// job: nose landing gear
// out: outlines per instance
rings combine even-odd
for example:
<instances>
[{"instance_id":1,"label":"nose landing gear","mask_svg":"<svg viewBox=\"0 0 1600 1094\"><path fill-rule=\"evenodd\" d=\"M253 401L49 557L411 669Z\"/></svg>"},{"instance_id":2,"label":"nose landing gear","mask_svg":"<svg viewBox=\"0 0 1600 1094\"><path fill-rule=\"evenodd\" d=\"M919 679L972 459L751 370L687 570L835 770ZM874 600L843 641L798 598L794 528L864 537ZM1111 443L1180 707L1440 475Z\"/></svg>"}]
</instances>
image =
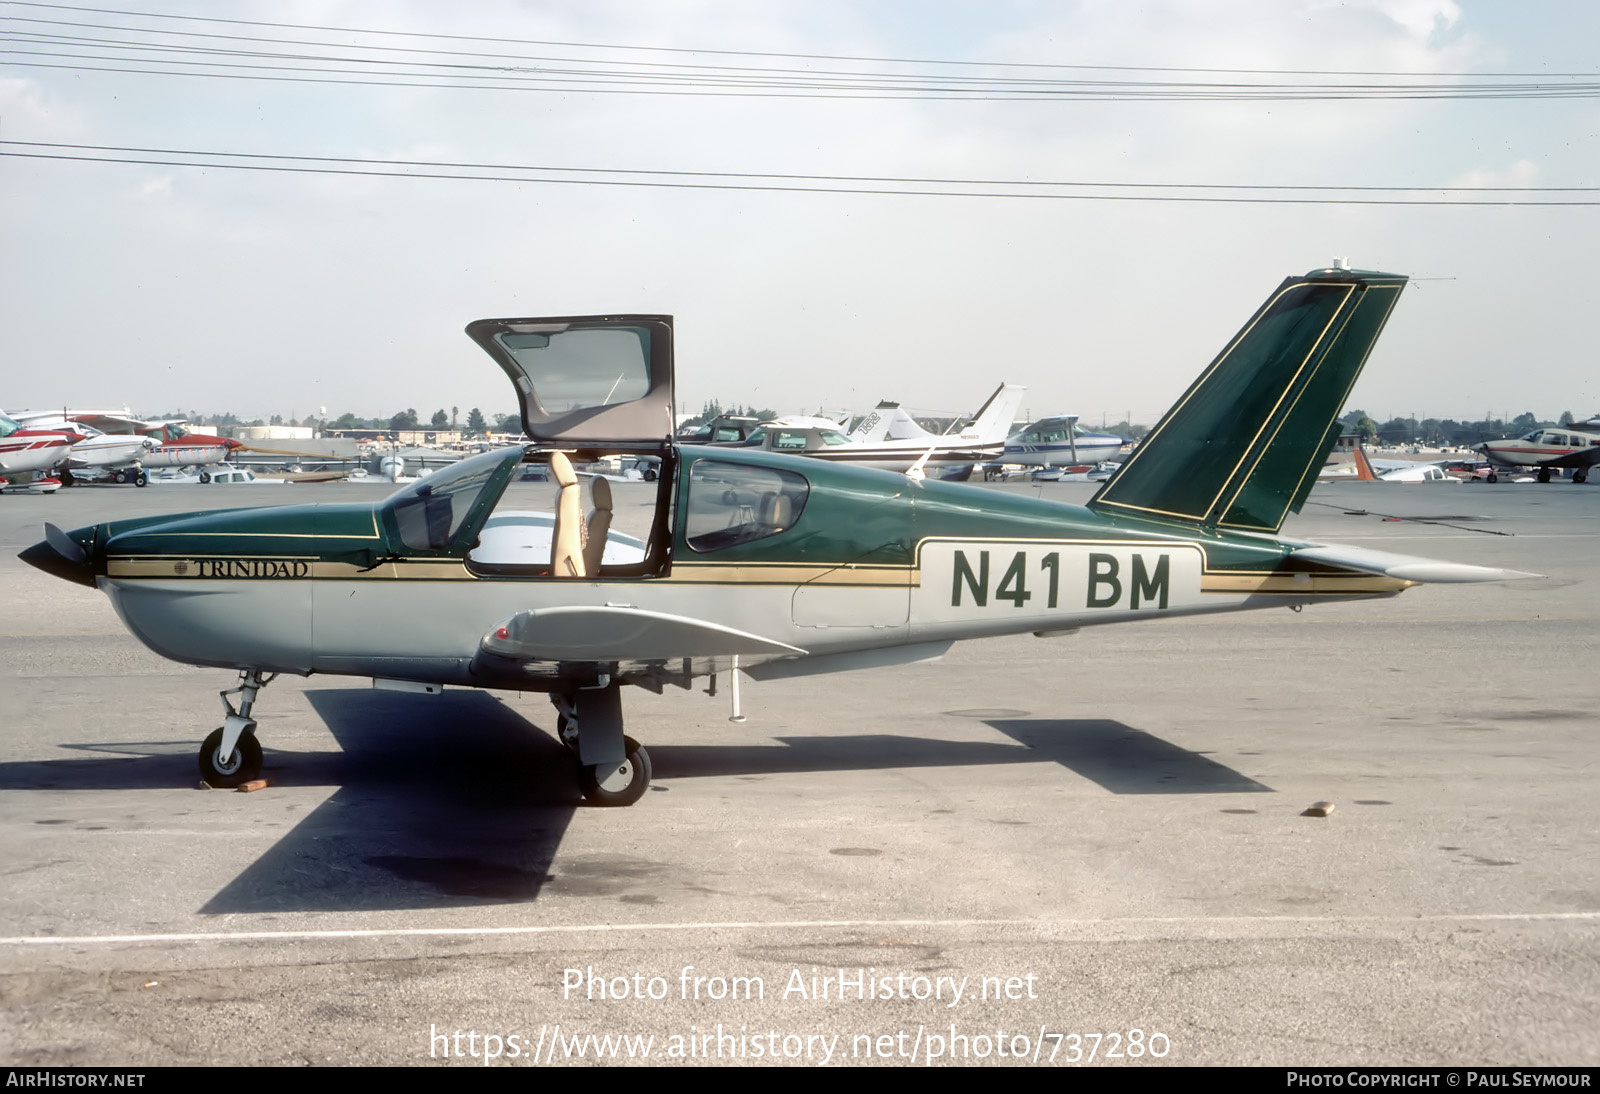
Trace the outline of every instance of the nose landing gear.
<instances>
[{"instance_id":1,"label":"nose landing gear","mask_svg":"<svg viewBox=\"0 0 1600 1094\"><path fill-rule=\"evenodd\" d=\"M202 778L211 786L221 788L235 788L258 777L262 766L262 749L255 735L257 724L250 716L258 692L276 677L276 673L264 676L257 669L241 670L239 686L219 693L227 715L223 725L207 736L199 751L198 761ZM228 697L235 694L241 696L236 709Z\"/></svg>"}]
</instances>

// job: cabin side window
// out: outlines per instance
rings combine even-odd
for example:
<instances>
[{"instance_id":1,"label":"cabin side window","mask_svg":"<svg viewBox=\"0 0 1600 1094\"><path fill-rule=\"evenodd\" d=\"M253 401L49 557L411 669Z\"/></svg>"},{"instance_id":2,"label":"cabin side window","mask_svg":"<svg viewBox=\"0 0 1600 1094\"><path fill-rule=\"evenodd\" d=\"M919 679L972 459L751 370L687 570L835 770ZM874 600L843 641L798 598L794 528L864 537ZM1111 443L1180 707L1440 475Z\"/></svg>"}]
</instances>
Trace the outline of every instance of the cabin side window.
<instances>
[{"instance_id":1,"label":"cabin side window","mask_svg":"<svg viewBox=\"0 0 1600 1094\"><path fill-rule=\"evenodd\" d=\"M773 536L793 526L798 521L809 494L809 482L800 474L787 470L701 459L691 468L685 527L686 543L694 550L706 553Z\"/></svg>"}]
</instances>

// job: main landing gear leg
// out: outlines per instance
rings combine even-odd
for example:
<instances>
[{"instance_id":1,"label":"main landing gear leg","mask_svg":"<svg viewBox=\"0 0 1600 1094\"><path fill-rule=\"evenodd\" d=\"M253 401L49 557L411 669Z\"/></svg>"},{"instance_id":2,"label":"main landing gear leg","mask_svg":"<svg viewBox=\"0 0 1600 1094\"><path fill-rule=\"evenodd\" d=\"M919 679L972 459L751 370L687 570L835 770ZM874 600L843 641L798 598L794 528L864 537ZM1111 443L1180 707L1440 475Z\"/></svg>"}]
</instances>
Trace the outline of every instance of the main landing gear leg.
<instances>
[{"instance_id":1,"label":"main landing gear leg","mask_svg":"<svg viewBox=\"0 0 1600 1094\"><path fill-rule=\"evenodd\" d=\"M258 777L262 763L262 750L255 734L257 723L250 717L258 692L276 677L276 673L265 676L257 669L240 670L240 686L220 692L220 696L227 715L223 725L207 736L199 751L199 765L202 777L211 787L234 788ZM235 694L241 696L236 709L228 698Z\"/></svg>"},{"instance_id":2,"label":"main landing gear leg","mask_svg":"<svg viewBox=\"0 0 1600 1094\"><path fill-rule=\"evenodd\" d=\"M637 741L624 735L620 689L608 676L601 675L598 686L567 693L552 693L551 700L557 710L557 728L561 741L577 757L579 786L586 800L598 806L626 806L636 803L649 788L653 770L648 753Z\"/></svg>"}]
</instances>

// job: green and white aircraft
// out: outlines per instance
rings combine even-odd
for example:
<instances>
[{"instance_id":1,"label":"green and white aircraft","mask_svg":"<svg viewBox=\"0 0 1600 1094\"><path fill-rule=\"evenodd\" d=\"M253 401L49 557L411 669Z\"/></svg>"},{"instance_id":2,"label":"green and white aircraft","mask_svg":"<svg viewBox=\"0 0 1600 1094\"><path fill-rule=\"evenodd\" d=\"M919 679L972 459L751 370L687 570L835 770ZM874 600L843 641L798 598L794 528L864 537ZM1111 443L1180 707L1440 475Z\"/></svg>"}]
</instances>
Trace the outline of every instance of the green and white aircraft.
<instances>
[{"instance_id":1,"label":"green and white aircraft","mask_svg":"<svg viewBox=\"0 0 1600 1094\"><path fill-rule=\"evenodd\" d=\"M1284 281L1086 507L766 452L674 444L673 331L670 316L640 315L475 321L466 329L515 382L530 445L478 454L373 504L324 504L224 510L110 522L65 532L55 528L20 557L52 574L105 590L129 629L155 652L185 663L237 670L240 685L222 695L227 718L202 744L199 768L211 785L237 785L258 775L262 754L251 712L260 690L278 673L361 675L382 686L430 692L452 686L548 691L586 798L597 804L632 805L652 778L648 753L623 732L622 687L661 689L733 669L760 680L935 659L958 640L1027 632L1045 635L1133 620L1391 596L1418 582L1503 580L1517 573L1276 538L1287 514L1300 508L1340 431L1337 415L1405 283L1404 276L1329 268ZM649 457L661 467L648 535L633 538L611 531L610 486L596 479L594 512L585 518L571 461L613 454ZM561 488L554 514L506 512L495 505L525 463L543 464Z\"/></svg>"}]
</instances>

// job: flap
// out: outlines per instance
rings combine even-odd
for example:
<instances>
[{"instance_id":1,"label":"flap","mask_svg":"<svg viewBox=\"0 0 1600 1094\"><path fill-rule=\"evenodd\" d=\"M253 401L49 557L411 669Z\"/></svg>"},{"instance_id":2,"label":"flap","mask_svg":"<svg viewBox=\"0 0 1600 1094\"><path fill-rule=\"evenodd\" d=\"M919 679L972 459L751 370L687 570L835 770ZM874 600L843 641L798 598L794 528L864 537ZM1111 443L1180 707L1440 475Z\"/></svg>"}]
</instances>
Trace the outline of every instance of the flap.
<instances>
[{"instance_id":1,"label":"flap","mask_svg":"<svg viewBox=\"0 0 1600 1094\"><path fill-rule=\"evenodd\" d=\"M483 650L505 658L553 661L595 661L668 660L739 655L805 655L803 649L702 620L627 607L572 606L521 611L492 630L482 641Z\"/></svg>"}]
</instances>

